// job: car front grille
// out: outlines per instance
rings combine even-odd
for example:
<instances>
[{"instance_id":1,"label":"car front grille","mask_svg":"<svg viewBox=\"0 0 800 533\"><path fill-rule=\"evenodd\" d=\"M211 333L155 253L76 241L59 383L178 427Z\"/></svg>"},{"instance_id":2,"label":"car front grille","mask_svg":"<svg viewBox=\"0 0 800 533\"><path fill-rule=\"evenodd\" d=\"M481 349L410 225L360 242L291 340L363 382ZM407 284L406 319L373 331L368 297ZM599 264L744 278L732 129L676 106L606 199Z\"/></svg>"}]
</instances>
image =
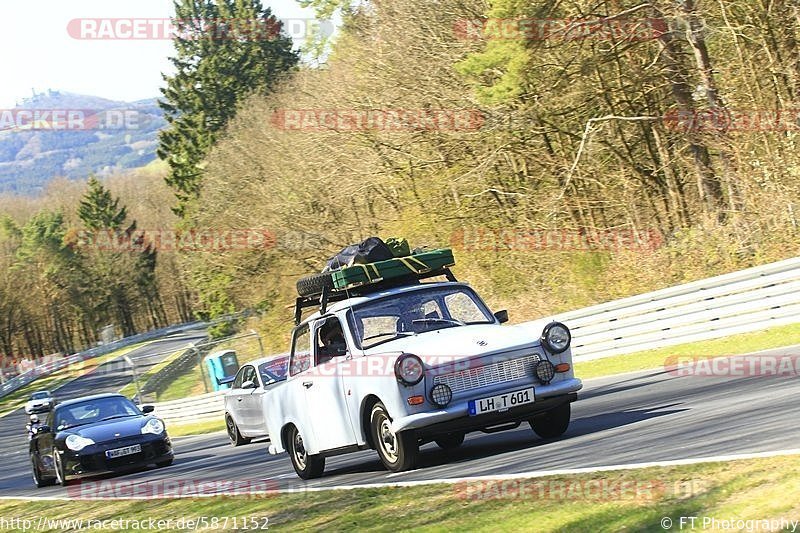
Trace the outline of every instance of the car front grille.
<instances>
[{"instance_id":1,"label":"car front grille","mask_svg":"<svg viewBox=\"0 0 800 533\"><path fill-rule=\"evenodd\" d=\"M533 354L500 362L492 363L484 366L467 369L447 374L435 376L433 380L434 385L441 383L448 385L454 394L480 388L490 385L503 383L534 375L534 367L540 360L539 354Z\"/></svg>"}]
</instances>

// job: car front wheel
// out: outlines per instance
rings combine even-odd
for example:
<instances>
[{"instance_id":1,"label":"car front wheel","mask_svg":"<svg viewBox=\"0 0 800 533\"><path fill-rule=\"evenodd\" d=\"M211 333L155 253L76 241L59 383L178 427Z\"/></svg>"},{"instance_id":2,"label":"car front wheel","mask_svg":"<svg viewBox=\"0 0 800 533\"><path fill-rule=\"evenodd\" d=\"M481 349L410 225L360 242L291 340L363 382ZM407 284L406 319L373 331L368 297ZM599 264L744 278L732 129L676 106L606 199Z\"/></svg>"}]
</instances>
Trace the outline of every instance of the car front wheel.
<instances>
[{"instance_id":1,"label":"car front wheel","mask_svg":"<svg viewBox=\"0 0 800 533\"><path fill-rule=\"evenodd\" d=\"M300 478L305 480L318 478L323 474L325 466L325 458L320 455L311 455L307 453L304 442L299 431L295 426L291 426L287 434L287 445L292 464L297 474Z\"/></svg>"},{"instance_id":2,"label":"car front wheel","mask_svg":"<svg viewBox=\"0 0 800 533\"><path fill-rule=\"evenodd\" d=\"M399 472L413 469L416 465L419 454L419 444L414 431L403 431L395 433L391 429L391 420L384 405L379 402L373 408L370 416L372 437L376 449L381 460L387 469L393 472Z\"/></svg>"},{"instance_id":3,"label":"car front wheel","mask_svg":"<svg viewBox=\"0 0 800 533\"><path fill-rule=\"evenodd\" d=\"M55 480L58 485L63 486L68 486L68 481L64 472L64 468L57 450L53 449L53 457L55 473L56 477Z\"/></svg>"},{"instance_id":4,"label":"car front wheel","mask_svg":"<svg viewBox=\"0 0 800 533\"><path fill-rule=\"evenodd\" d=\"M534 432L540 437L544 439L550 439L559 437L565 433L570 423L571 411L571 404L567 402L542 414L530 420L530 424Z\"/></svg>"}]
</instances>

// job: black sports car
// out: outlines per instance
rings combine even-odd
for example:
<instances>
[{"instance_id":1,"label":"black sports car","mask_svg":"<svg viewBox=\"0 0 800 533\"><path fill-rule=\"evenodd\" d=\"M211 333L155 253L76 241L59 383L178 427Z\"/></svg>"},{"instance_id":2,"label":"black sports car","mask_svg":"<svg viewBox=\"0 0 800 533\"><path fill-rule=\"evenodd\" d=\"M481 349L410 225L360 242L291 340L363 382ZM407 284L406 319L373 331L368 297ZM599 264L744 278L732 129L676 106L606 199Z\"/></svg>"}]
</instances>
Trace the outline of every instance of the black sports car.
<instances>
[{"instance_id":1,"label":"black sports car","mask_svg":"<svg viewBox=\"0 0 800 533\"><path fill-rule=\"evenodd\" d=\"M116 394L103 394L66 401L59 404L49 413L43 426L39 427L30 444L30 457L34 481L38 488L55 482L65 486L69 480L87 476L135 469L152 464L161 467L172 465L174 457L172 447L163 422L152 414L153 406L144 406L141 410L126 397Z\"/></svg>"}]
</instances>

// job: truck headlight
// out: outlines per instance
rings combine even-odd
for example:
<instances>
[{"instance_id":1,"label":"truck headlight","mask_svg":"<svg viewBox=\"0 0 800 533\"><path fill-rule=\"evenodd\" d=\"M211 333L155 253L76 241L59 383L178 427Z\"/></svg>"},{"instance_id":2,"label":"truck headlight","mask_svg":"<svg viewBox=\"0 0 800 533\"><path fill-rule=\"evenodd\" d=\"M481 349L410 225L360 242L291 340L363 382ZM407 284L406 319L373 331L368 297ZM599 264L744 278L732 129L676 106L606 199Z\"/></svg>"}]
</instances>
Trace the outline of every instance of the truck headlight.
<instances>
[{"instance_id":1,"label":"truck headlight","mask_svg":"<svg viewBox=\"0 0 800 533\"><path fill-rule=\"evenodd\" d=\"M397 360L394 366L395 374L398 381L407 386L412 386L417 384L424 378L424 367L420 358L415 355L409 354L402 354Z\"/></svg>"},{"instance_id":2,"label":"truck headlight","mask_svg":"<svg viewBox=\"0 0 800 533\"><path fill-rule=\"evenodd\" d=\"M571 334L566 325L558 322L552 322L545 327L540 338L541 343L553 354L559 354L565 351L569 348L571 341Z\"/></svg>"},{"instance_id":3,"label":"truck headlight","mask_svg":"<svg viewBox=\"0 0 800 533\"><path fill-rule=\"evenodd\" d=\"M158 435L162 433L165 428L164 423L159 419L153 418L147 421L141 429L141 434L151 434Z\"/></svg>"},{"instance_id":4,"label":"truck headlight","mask_svg":"<svg viewBox=\"0 0 800 533\"><path fill-rule=\"evenodd\" d=\"M65 443L68 449L75 451L79 451L88 446L95 444L95 443L92 439L84 437L77 435L71 434L65 439Z\"/></svg>"}]
</instances>

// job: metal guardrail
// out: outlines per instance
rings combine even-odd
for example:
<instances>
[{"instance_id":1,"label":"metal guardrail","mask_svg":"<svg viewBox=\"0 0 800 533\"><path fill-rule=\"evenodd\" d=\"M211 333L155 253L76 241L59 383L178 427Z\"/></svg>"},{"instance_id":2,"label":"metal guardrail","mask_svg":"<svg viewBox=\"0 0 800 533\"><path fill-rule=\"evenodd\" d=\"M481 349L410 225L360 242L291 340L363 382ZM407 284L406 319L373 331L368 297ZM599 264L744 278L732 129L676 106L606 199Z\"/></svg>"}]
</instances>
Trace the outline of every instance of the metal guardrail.
<instances>
[{"instance_id":1,"label":"metal guardrail","mask_svg":"<svg viewBox=\"0 0 800 533\"><path fill-rule=\"evenodd\" d=\"M199 422L211 420L223 420L224 412L224 396L226 391L218 391L202 395L165 402L155 403L155 414L164 420L167 424L174 423Z\"/></svg>"},{"instance_id":2,"label":"metal guardrail","mask_svg":"<svg viewBox=\"0 0 800 533\"><path fill-rule=\"evenodd\" d=\"M589 360L717 338L800 322L800 257L744 270L560 314L551 318L567 323L573 334L573 355L579 360Z\"/></svg>"},{"instance_id":3,"label":"metal guardrail","mask_svg":"<svg viewBox=\"0 0 800 533\"><path fill-rule=\"evenodd\" d=\"M10 379L0 386L0 398L5 396L21 388L37 379L48 375L74 364L90 359L101 356L131 345L166 336L190 329L206 327L206 322L195 321L190 323L175 325L127 337L118 341L90 349L59 360L41 365Z\"/></svg>"}]
</instances>

